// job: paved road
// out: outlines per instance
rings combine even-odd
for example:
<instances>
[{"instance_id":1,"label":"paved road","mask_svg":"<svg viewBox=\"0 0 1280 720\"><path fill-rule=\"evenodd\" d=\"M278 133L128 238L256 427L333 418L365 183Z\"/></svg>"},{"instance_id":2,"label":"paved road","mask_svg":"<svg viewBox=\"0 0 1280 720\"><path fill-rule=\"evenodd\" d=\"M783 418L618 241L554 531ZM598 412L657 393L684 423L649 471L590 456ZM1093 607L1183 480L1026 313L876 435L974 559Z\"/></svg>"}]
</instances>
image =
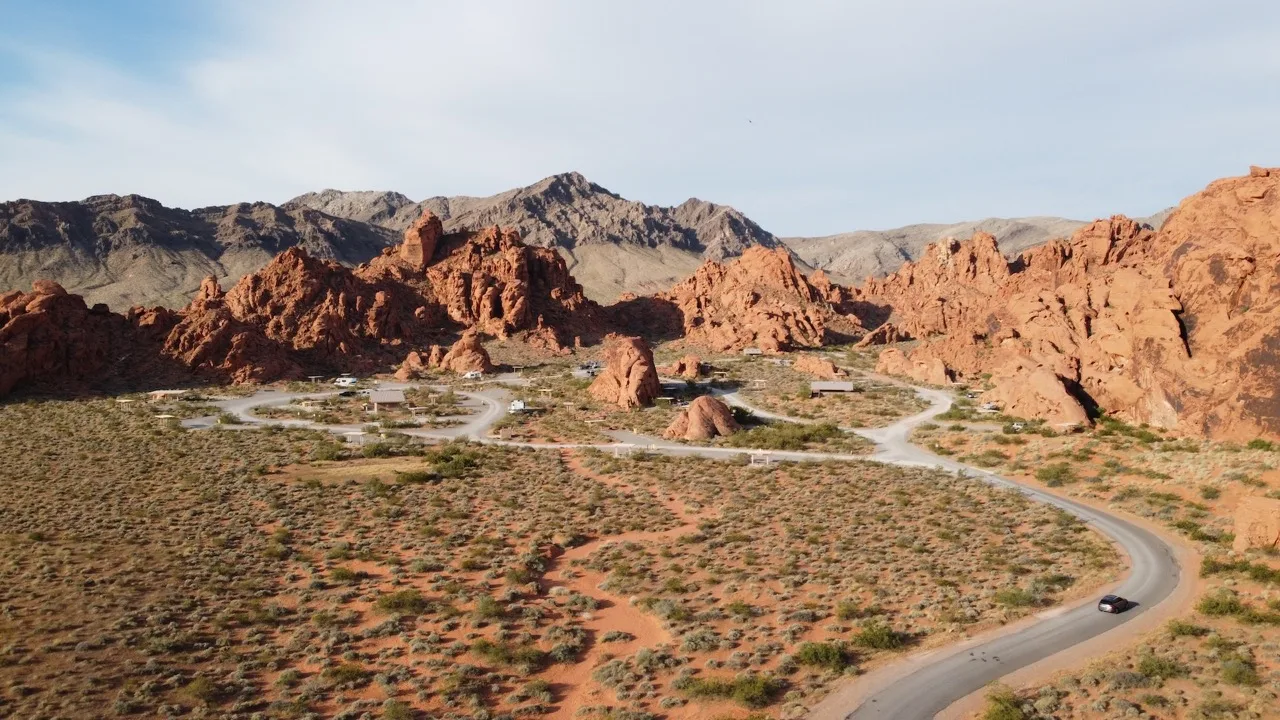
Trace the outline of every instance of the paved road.
<instances>
[{"instance_id":1,"label":"paved road","mask_svg":"<svg viewBox=\"0 0 1280 720\"><path fill-rule=\"evenodd\" d=\"M1174 591L1182 579L1173 549L1156 535L1108 513L1018 483L985 470L936 455L909 443L912 430L951 407L951 395L935 389L915 388L931 404L927 410L880 429L848 429L876 443L877 451L870 456L812 452L769 452L770 459L802 461L845 460L870 460L901 465L936 467L1021 492L1032 500L1058 507L1087 522L1119 544L1132 560L1132 572L1115 592L1139 603L1137 607L1117 616L1098 612L1092 603L1048 617L1024 629L977 646L948 653L945 649L936 653L936 658L854 707L838 709L849 720L881 719L908 720L931 718L955 702L999 678L1122 625L1157 605ZM504 391L454 392L485 405L485 409L458 427L437 430L413 429L402 431L415 436L434 438L466 437L484 443L539 448L642 449L666 454L720 458L740 456L748 450L689 446L623 432L612 432L617 444L554 444L505 441L486 437L488 431L506 412ZM247 423L310 426L310 422L265 420L251 415L254 407L286 404L295 400L332 395L272 392L216 403L224 410L235 414ZM797 421L752 407L733 392L717 392L727 402L748 409L760 417ZM345 426L315 426L337 432L348 431ZM188 426L201 427L200 421L188 421ZM383 388L406 387L400 384L385 384Z\"/></svg>"},{"instance_id":2,"label":"paved road","mask_svg":"<svg viewBox=\"0 0 1280 720\"><path fill-rule=\"evenodd\" d=\"M951 395L941 390L915 388L931 404L927 410L883 428L854 430L878 445L870 459L893 464L934 467L971 476L997 486L1017 490L1033 500L1058 507L1087 522L1119 544L1132 560L1131 574L1114 592L1139 603L1138 607L1119 615L1100 613L1092 602L1046 619L1020 631L974 647L949 653L942 650L936 659L852 708L844 716L853 720L874 718L909 720L931 718L955 702L999 678L1115 628L1150 609L1173 593L1182 577L1172 548L1158 536L1110 514L1015 482L990 472L931 453L909 442L913 429L951 407ZM749 409L759 416L786 419L754 408L732 393L723 394L726 401Z\"/></svg>"}]
</instances>

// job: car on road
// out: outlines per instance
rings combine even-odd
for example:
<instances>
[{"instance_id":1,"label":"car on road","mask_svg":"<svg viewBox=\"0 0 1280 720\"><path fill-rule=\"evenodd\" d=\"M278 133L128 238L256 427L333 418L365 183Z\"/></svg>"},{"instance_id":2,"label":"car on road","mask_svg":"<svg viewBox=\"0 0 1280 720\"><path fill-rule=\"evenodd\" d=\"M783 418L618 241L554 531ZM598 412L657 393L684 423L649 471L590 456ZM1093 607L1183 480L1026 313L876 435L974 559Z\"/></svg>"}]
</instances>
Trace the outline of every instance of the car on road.
<instances>
[{"instance_id":1,"label":"car on road","mask_svg":"<svg viewBox=\"0 0 1280 720\"><path fill-rule=\"evenodd\" d=\"M1128 609L1132 604L1130 601L1120 596L1112 594L1108 594L1101 598L1098 604L1098 611L1118 614Z\"/></svg>"},{"instance_id":2,"label":"car on road","mask_svg":"<svg viewBox=\"0 0 1280 720\"><path fill-rule=\"evenodd\" d=\"M350 390L345 390L338 393L338 397L353 397L357 395L356 391Z\"/></svg>"}]
</instances>

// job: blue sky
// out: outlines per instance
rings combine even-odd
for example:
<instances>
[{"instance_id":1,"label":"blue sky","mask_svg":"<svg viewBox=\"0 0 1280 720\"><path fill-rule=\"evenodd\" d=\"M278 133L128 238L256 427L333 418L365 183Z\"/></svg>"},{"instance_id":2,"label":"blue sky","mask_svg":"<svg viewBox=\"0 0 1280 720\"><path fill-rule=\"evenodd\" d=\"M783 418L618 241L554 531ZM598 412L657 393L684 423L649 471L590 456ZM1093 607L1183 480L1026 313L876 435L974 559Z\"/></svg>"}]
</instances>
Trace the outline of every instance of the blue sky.
<instances>
[{"instance_id":1,"label":"blue sky","mask_svg":"<svg viewBox=\"0 0 1280 720\"><path fill-rule=\"evenodd\" d=\"M1214 4L1176 0L825 2L683 2L604 3L582 0L349 3L259 0L69 2L0 0L0 198L77 199L91 194L137 192L184 208L256 199L278 202L315 188L394 189L416 198L440 194L490 194L572 169L629 198L670 205L692 196L734 205L778 235L806 235L983 217L1048 214L1090 219L1119 211L1140 216L1161 210L1220 176L1244 174L1249 164L1280 164L1280 3L1243 0Z\"/></svg>"}]
</instances>

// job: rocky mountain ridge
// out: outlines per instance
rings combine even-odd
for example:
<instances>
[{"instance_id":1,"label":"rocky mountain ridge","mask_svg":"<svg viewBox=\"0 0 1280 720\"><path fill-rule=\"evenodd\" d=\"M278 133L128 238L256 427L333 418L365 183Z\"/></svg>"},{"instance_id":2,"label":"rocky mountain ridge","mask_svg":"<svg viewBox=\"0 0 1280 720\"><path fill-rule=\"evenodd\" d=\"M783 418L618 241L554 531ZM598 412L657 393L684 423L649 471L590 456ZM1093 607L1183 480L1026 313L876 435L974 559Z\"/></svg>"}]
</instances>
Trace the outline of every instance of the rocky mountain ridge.
<instances>
[{"instance_id":1,"label":"rocky mountain ridge","mask_svg":"<svg viewBox=\"0 0 1280 720\"><path fill-rule=\"evenodd\" d=\"M121 315L100 304L91 307L53 282L37 280L30 292L11 292L0 297L0 395L18 387L100 385L116 380L258 382L299 376L301 369L368 372L398 363L412 350L429 347L467 330L499 338L516 337L552 355L582 342L599 342L604 321L599 306L585 297L556 252L527 246L510 229L488 228L474 232L445 233L436 216L428 213L406 231L403 242L354 269L310 254L296 245L278 254L269 264L223 291L215 277L206 277L191 304L180 310L136 307Z\"/></svg>"},{"instance_id":2,"label":"rocky mountain ridge","mask_svg":"<svg viewBox=\"0 0 1280 720\"><path fill-rule=\"evenodd\" d=\"M1080 228L1070 239L1052 241L1007 262L993 236L979 232L967 241L943 241L927 248L920 260L856 290L857 301L879 309L889 322L876 330L879 337L916 338L921 344L907 352L891 350L880 355L880 370L935 383L990 374L993 387L985 396L1013 413L1066 425L1084 422L1099 411L1187 434L1237 439L1280 434L1280 170L1254 167L1247 176L1219 180L1180 203L1158 230L1120 215Z\"/></svg>"},{"instance_id":3,"label":"rocky mountain ridge","mask_svg":"<svg viewBox=\"0 0 1280 720\"><path fill-rule=\"evenodd\" d=\"M433 197L417 202L397 192L323 190L298 196L279 206L261 202L182 210L137 195L92 197L78 202L14 201L0 204L0 288L28 288L35 279L51 280L95 303L121 308L137 305L183 308L195 295L207 275L228 286L266 265L274 256L291 247L302 247L311 255L354 267L395 243L403 232L427 210L439 217L448 232L495 226L514 228L529 245L557 249L589 298L608 303L626 293L646 294L667 290L696 271L705 259L723 261L741 255L748 247L788 247L805 272L824 267L838 279L885 275L919 254L921 247L944 233L962 236L970 226L993 231L1007 251L1071 232L1076 221L1042 218L856 232L822 238L777 238L734 208L692 198L671 208L626 200L576 173L562 173L525 187L486 197Z\"/></svg>"}]
</instances>

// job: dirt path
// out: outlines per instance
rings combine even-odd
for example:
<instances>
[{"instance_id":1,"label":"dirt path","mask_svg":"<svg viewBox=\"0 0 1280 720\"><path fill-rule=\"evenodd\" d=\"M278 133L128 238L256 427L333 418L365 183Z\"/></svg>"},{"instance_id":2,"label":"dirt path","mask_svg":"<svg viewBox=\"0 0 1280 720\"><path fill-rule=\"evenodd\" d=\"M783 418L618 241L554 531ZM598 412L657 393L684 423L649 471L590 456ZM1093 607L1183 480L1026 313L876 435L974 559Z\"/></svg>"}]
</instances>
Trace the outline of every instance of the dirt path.
<instances>
[{"instance_id":1,"label":"dirt path","mask_svg":"<svg viewBox=\"0 0 1280 720\"><path fill-rule=\"evenodd\" d=\"M613 657L626 657L645 647L651 648L673 642L673 637L656 617L633 606L631 598L622 597L600 589L608 575L582 566L574 566L573 561L584 559L601 549L617 543L644 543L671 540L696 531L698 523L708 515L690 510L682 499L656 491L655 496L680 523L677 527L661 531L634 531L592 540L569 550L554 559L544 578L546 589L561 587L597 599L597 609L583 615L584 627L588 634L587 648L580 662L546 673L559 699L557 716L572 717L584 706L610 704L611 696L606 697L591 680L592 671ZM579 455L564 451L563 455L569 471L592 479L621 493L634 494L638 489L613 477L600 475L586 467ZM623 631L635 637L625 642L601 643L601 638L610 631Z\"/></svg>"}]
</instances>

